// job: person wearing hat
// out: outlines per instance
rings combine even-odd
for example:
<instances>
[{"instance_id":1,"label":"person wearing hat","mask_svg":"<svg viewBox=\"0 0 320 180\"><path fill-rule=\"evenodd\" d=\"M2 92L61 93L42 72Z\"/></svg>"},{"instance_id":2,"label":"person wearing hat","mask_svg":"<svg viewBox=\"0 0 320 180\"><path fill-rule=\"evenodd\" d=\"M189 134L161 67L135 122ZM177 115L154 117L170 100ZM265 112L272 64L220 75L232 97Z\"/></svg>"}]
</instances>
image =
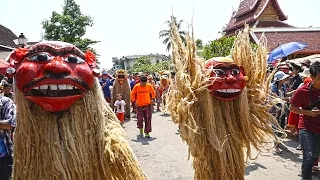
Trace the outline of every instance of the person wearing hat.
<instances>
[{"instance_id":1,"label":"person wearing hat","mask_svg":"<svg viewBox=\"0 0 320 180\"><path fill-rule=\"evenodd\" d=\"M301 64L302 69L309 68L310 68L311 62L310 60L307 59L303 60L303 62Z\"/></svg>"},{"instance_id":2,"label":"person wearing hat","mask_svg":"<svg viewBox=\"0 0 320 180\"><path fill-rule=\"evenodd\" d=\"M160 84L158 88L157 103L157 111L160 111L160 105L161 103L165 103L165 96L167 92L168 88L169 90L170 83L169 79L167 75L161 75L160 80ZM166 104L162 104L162 109L165 113L164 105Z\"/></svg>"},{"instance_id":3,"label":"person wearing hat","mask_svg":"<svg viewBox=\"0 0 320 180\"><path fill-rule=\"evenodd\" d=\"M155 91L152 86L151 84L147 83L148 79L146 76L141 76L140 81L140 83L136 84L131 92L131 100L136 104L137 122L137 127L138 127L140 131L140 135L143 135L144 132L146 138L150 138L150 134L149 134L152 130L151 122L152 116L152 99L154 99L156 95ZM144 123L145 128L143 128L143 121L145 124Z\"/></svg>"},{"instance_id":4,"label":"person wearing hat","mask_svg":"<svg viewBox=\"0 0 320 180\"><path fill-rule=\"evenodd\" d=\"M299 73L302 72L302 68L298 65L293 63L291 63L292 69L291 87L290 89L292 90L296 90L300 85L303 82L301 77L300 77Z\"/></svg>"},{"instance_id":5,"label":"person wearing hat","mask_svg":"<svg viewBox=\"0 0 320 180\"><path fill-rule=\"evenodd\" d=\"M290 75L287 74L282 71L279 71L275 73L274 77L274 81L271 85L271 91L273 94L275 96L285 101L289 101L289 99L287 96L287 90L286 83ZM280 110L282 109L280 104L277 105L279 109L277 111L276 109L275 115L281 127L284 128L286 124L285 119L286 121L286 113L284 113Z\"/></svg>"},{"instance_id":6,"label":"person wearing hat","mask_svg":"<svg viewBox=\"0 0 320 180\"><path fill-rule=\"evenodd\" d=\"M103 72L102 75L101 80L100 78L99 82L102 88L103 93L105 98L108 103L111 103L111 96L110 87L112 82L111 81L110 76L107 72Z\"/></svg>"},{"instance_id":7,"label":"person wearing hat","mask_svg":"<svg viewBox=\"0 0 320 180\"><path fill-rule=\"evenodd\" d=\"M290 101L290 111L299 114L299 121L298 125L300 140L302 148L303 153L303 157L301 170L301 174L303 179L312 179L312 168L318 157L320 152L320 105L319 101L320 95L320 61L315 61L317 62L312 63L309 69L310 73L310 77L312 78L312 82L304 85L297 89Z\"/></svg>"}]
</instances>

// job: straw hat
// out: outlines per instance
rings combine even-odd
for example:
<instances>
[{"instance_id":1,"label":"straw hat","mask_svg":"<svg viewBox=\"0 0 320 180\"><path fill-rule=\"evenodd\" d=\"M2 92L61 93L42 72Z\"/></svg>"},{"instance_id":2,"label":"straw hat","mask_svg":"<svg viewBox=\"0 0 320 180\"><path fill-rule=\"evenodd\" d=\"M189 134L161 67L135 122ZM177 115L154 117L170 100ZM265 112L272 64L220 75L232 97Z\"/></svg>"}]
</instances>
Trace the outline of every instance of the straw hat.
<instances>
[{"instance_id":1,"label":"straw hat","mask_svg":"<svg viewBox=\"0 0 320 180\"><path fill-rule=\"evenodd\" d=\"M300 73L298 74L302 77L309 77L310 75L310 73L309 68L305 68L302 73Z\"/></svg>"}]
</instances>

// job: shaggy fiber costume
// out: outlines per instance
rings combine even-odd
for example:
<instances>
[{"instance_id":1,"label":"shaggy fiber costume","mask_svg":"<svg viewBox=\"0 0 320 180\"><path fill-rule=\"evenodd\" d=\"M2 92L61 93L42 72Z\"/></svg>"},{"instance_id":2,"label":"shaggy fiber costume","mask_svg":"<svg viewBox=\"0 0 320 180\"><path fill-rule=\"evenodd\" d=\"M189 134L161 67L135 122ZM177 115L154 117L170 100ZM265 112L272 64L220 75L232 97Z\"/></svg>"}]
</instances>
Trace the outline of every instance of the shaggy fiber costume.
<instances>
[{"instance_id":1,"label":"shaggy fiber costume","mask_svg":"<svg viewBox=\"0 0 320 180\"><path fill-rule=\"evenodd\" d=\"M16 49L10 57L11 65L16 69L15 78L15 101L17 105L17 124L14 137L14 157L13 180L100 180L140 180L147 179L140 167L127 142L124 137L123 131L115 115L105 101L98 81L92 74L95 64L95 57L91 52L83 53L76 47L68 43L48 41L36 44L27 49Z\"/></svg>"},{"instance_id":2,"label":"shaggy fiber costume","mask_svg":"<svg viewBox=\"0 0 320 180\"><path fill-rule=\"evenodd\" d=\"M263 38L255 54L250 44L248 29L246 29L237 36L232 53L232 58L216 58L209 60L206 64L196 56L196 48L193 37L188 38L188 43L186 48L181 40L175 24L172 28L172 42L173 48L172 55L176 70L176 85L171 87L169 97L167 98L169 111L174 122L179 124L181 138L188 143L190 153L193 157L193 167L195 171L195 180L243 180L245 171L245 159L250 157L251 149L253 147L260 151L262 143L267 142L269 135L273 135L272 125L279 127L276 120L267 110L271 107L273 103L265 103L268 99L268 84L265 80L267 52L264 39Z\"/></svg>"},{"instance_id":3,"label":"shaggy fiber costume","mask_svg":"<svg viewBox=\"0 0 320 180\"><path fill-rule=\"evenodd\" d=\"M114 82L113 89L112 99L111 106L114 110L114 104L117 99L117 95L120 94L122 94L123 99L126 103L125 108L125 118L127 119L131 119L130 111L131 109L130 103L131 101L130 96L131 88L130 90L130 85L128 79L128 75L126 71L124 70L120 69L116 71L116 78Z\"/></svg>"}]
</instances>

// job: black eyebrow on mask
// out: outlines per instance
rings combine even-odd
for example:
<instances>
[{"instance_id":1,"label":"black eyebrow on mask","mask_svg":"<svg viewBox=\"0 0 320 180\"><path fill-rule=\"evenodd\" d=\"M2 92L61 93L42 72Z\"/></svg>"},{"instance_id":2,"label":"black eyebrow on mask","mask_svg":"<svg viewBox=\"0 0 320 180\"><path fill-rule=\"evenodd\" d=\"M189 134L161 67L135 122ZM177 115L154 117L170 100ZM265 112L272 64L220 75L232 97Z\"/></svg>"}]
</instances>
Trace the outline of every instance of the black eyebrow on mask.
<instances>
[{"instance_id":1,"label":"black eyebrow on mask","mask_svg":"<svg viewBox=\"0 0 320 180\"><path fill-rule=\"evenodd\" d=\"M26 57L32 55L42 52L47 52L55 56L64 56L68 54L71 54L76 55L85 60L85 58L84 53L77 48L73 46L69 46L60 48L52 47L54 46L47 45L43 44L45 45L40 45L32 47L26 55Z\"/></svg>"}]
</instances>

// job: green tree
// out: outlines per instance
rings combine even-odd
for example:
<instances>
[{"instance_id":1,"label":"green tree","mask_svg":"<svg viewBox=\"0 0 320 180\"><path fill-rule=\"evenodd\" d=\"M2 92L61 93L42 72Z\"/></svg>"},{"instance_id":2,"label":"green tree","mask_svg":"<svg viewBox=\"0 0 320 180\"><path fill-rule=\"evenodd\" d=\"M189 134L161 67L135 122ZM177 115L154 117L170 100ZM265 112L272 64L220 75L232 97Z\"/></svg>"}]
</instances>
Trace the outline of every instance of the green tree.
<instances>
[{"instance_id":1,"label":"green tree","mask_svg":"<svg viewBox=\"0 0 320 180\"><path fill-rule=\"evenodd\" d=\"M202 50L203 48L203 43L201 39L197 39L196 42L195 40L196 46L198 50Z\"/></svg>"},{"instance_id":2,"label":"green tree","mask_svg":"<svg viewBox=\"0 0 320 180\"><path fill-rule=\"evenodd\" d=\"M178 21L176 17L172 16L171 17L173 20L173 24L170 19L165 22L168 26L168 29L166 30L161 30L159 33L159 38L164 38L163 43L165 46L166 44L166 50L169 51L171 50L171 41L172 37L171 32L172 26L175 24L177 27L179 31L180 36L183 43L186 44L186 32L182 30L181 31L181 26L183 22L183 20Z\"/></svg>"},{"instance_id":3,"label":"green tree","mask_svg":"<svg viewBox=\"0 0 320 180\"><path fill-rule=\"evenodd\" d=\"M136 60L131 70L133 72L146 72L153 73L158 72L164 70L168 70L172 69L172 63L170 59L166 59L156 64L151 64L150 58L147 56L143 56Z\"/></svg>"},{"instance_id":4,"label":"green tree","mask_svg":"<svg viewBox=\"0 0 320 180\"><path fill-rule=\"evenodd\" d=\"M213 57L219 57L226 56L230 55L236 38L235 36L227 37L228 36L224 36L214 41L211 41L203 47L203 51L201 52L201 56L206 59L209 59ZM253 43L252 44L253 49L254 51L257 47L257 44Z\"/></svg>"},{"instance_id":5,"label":"green tree","mask_svg":"<svg viewBox=\"0 0 320 180\"><path fill-rule=\"evenodd\" d=\"M172 64L171 60L165 60L161 62L154 65L152 65L152 73L157 72L159 72L163 70L171 70L172 68Z\"/></svg>"},{"instance_id":6,"label":"green tree","mask_svg":"<svg viewBox=\"0 0 320 180\"><path fill-rule=\"evenodd\" d=\"M233 46L235 40L235 36L229 37L224 36L214 41L209 41L209 43L204 46L203 49L202 54L203 58L208 59L212 58L213 57L227 56L230 55L231 50Z\"/></svg>"},{"instance_id":7,"label":"green tree","mask_svg":"<svg viewBox=\"0 0 320 180\"><path fill-rule=\"evenodd\" d=\"M134 62L132 69L133 72L152 72L153 66L152 66L150 58L146 56L143 56L141 57Z\"/></svg>"},{"instance_id":8,"label":"green tree","mask_svg":"<svg viewBox=\"0 0 320 180\"><path fill-rule=\"evenodd\" d=\"M68 42L76 46L83 51L90 50L94 52L97 55L96 51L90 46L99 42L99 41L92 40L88 38L83 38L86 32L86 27L93 27L93 20L89 15L85 15L81 12L80 7L74 0L64 0L63 10L61 14L60 14L55 11L52 12L51 18L42 22L42 26L45 31L44 38L46 40L51 40Z\"/></svg>"}]
</instances>

